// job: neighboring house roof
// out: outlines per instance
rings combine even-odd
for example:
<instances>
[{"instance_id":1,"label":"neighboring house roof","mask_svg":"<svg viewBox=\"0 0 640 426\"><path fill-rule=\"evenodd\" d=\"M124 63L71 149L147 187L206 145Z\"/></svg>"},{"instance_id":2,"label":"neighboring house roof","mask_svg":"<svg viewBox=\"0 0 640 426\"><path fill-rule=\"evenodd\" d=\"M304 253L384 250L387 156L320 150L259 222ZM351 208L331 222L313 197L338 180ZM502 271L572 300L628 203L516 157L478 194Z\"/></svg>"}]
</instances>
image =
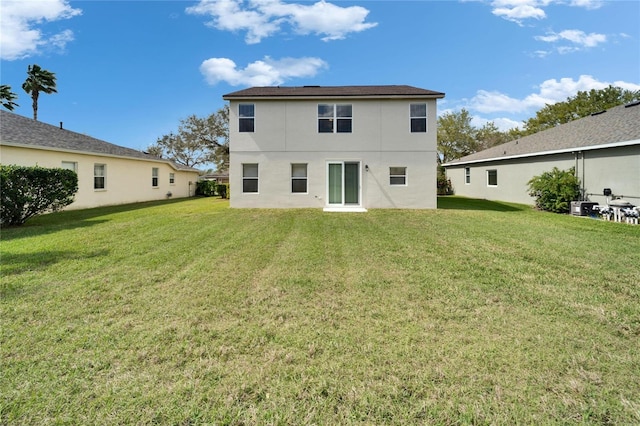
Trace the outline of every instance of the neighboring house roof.
<instances>
[{"instance_id":1,"label":"neighboring house roof","mask_svg":"<svg viewBox=\"0 0 640 426\"><path fill-rule=\"evenodd\" d=\"M88 136L5 111L0 110L0 141L2 145L81 153L130 158L167 163L178 170L197 171L196 169L178 164L166 159L159 158L143 152L120 146Z\"/></svg>"},{"instance_id":2,"label":"neighboring house roof","mask_svg":"<svg viewBox=\"0 0 640 426\"><path fill-rule=\"evenodd\" d=\"M445 167L474 163L568 152L579 150L583 151L608 147L632 145L640 144L640 102L635 102L626 105L622 105L561 125L463 157L444 164Z\"/></svg>"},{"instance_id":3,"label":"neighboring house roof","mask_svg":"<svg viewBox=\"0 0 640 426\"><path fill-rule=\"evenodd\" d=\"M338 98L343 97L356 98L442 98L446 95L443 93L414 87L405 85L382 85L380 86L312 86L290 87L270 86L272 87L253 87L227 94L222 97L226 100L236 99L275 98Z\"/></svg>"}]
</instances>

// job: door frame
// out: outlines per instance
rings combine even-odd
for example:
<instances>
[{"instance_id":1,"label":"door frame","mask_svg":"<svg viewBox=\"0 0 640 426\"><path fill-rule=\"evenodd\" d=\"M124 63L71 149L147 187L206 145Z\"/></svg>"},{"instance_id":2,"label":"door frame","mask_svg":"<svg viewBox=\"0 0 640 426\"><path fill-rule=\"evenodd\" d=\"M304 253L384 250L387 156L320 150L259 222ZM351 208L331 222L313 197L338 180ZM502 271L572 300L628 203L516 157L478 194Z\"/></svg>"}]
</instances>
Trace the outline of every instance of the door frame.
<instances>
[{"instance_id":1,"label":"door frame","mask_svg":"<svg viewBox=\"0 0 640 426\"><path fill-rule=\"evenodd\" d=\"M361 208L363 203L362 196L362 181L363 177L362 166L362 161L358 160L326 160L326 177L325 181L326 191L326 206L329 208L342 208L346 209L351 208ZM345 203L345 164L357 164L358 168L356 176L358 180L358 203ZM330 203L330 164L340 164L342 173L341 178L341 203Z\"/></svg>"}]
</instances>

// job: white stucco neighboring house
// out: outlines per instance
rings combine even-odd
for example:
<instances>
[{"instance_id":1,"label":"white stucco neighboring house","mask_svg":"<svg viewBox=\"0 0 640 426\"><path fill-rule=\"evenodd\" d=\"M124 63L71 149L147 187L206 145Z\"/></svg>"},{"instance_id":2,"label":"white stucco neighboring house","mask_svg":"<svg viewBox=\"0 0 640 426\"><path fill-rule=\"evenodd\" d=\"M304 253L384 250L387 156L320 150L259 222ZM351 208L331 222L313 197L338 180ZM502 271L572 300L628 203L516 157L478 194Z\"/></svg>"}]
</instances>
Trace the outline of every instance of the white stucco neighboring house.
<instances>
[{"instance_id":1,"label":"white stucco neighboring house","mask_svg":"<svg viewBox=\"0 0 640 426\"><path fill-rule=\"evenodd\" d=\"M176 164L170 161L64 129L60 126L51 125L5 111L0 111L0 162L4 165L35 166L50 168L69 168L77 172L79 188L74 201L67 209L76 209L193 196L198 178L198 170Z\"/></svg>"},{"instance_id":2,"label":"white stucco neighboring house","mask_svg":"<svg viewBox=\"0 0 640 426\"><path fill-rule=\"evenodd\" d=\"M369 208L437 208L436 182L437 160L436 148L437 100L444 97L444 93L403 85L380 86L313 86L291 87L254 87L223 95L224 99L230 102L230 159L229 176L231 188L230 206L235 207L283 208L316 207L331 211L364 211Z\"/></svg>"},{"instance_id":3,"label":"white stucco neighboring house","mask_svg":"<svg viewBox=\"0 0 640 426\"><path fill-rule=\"evenodd\" d=\"M625 104L500 145L461 158L444 164L447 176L451 181L455 194L469 197L534 205L536 200L528 195L528 183L530 179L554 168L567 170L573 167L580 182L583 199L604 204L612 197L621 197L640 205L640 102ZM605 189L611 189L611 196L605 196Z\"/></svg>"}]
</instances>

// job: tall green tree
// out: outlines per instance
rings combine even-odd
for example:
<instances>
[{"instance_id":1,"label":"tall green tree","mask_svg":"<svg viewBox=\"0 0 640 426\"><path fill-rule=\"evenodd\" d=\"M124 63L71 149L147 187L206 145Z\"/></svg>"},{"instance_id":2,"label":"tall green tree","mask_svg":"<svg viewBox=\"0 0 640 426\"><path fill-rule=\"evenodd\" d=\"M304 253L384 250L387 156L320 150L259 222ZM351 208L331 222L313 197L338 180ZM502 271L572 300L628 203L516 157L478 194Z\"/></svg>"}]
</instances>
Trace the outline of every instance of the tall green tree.
<instances>
[{"instance_id":1,"label":"tall green tree","mask_svg":"<svg viewBox=\"0 0 640 426\"><path fill-rule=\"evenodd\" d=\"M438 117L437 142L438 148L438 158L441 163L445 163L450 161L475 152L478 150L478 143L476 138L478 130L471 124L471 115L465 108L457 112L448 112Z\"/></svg>"},{"instance_id":2,"label":"tall green tree","mask_svg":"<svg viewBox=\"0 0 640 426\"><path fill-rule=\"evenodd\" d=\"M222 171L228 169L229 153L229 131L228 127L229 113L229 107L225 106L216 112L204 118L192 115L181 121L176 133L172 132L157 139L156 143L149 146L147 152L156 156L166 158L189 167L195 167L210 164L215 164L218 170Z\"/></svg>"},{"instance_id":3,"label":"tall green tree","mask_svg":"<svg viewBox=\"0 0 640 426\"><path fill-rule=\"evenodd\" d=\"M47 94L57 93L56 86L56 78L54 73L43 69L38 64L28 65L27 78L22 87L25 91L25 92L31 96L33 103L32 102L34 116L34 120L37 120L38 106L38 100L40 92Z\"/></svg>"},{"instance_id":4,"label":"tall green tree","mask_svg":"<svg viewBox=\"0 0 640 426\"><path fill-rule=\"evenodd\" d=\"M512 139L536 133L556 126L562 124L623 104L635 101L640 100L640 91L631 91L609 85L608 87L599 90L593 89L589 91L579 91L574 97L568 97L565 101L552 104L548 104L537 112L535 116L525 121L523 129L511 131Z\"/></svg>"},{"instance_id":5,"label":"tall green tree","mask_svg":"<svg viewBox=\"0 0 640 426\"><path fill-rule=\"evenodd\" d=\"M0 85L0 101L3 107L11 111L16 107L20 105L14 102L17 98L17 95L11 91L11 87L8 85Z\"/></svg>"}]
</instances>

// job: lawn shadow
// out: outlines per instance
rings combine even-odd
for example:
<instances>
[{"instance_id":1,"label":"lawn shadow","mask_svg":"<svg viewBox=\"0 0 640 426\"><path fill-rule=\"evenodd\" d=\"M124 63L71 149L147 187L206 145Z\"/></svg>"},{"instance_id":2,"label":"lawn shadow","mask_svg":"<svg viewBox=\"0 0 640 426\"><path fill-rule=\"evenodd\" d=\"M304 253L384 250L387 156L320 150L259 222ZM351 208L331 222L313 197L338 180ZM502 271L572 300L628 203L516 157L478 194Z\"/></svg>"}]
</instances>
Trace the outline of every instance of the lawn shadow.
<instances>
[{"instance_id":1,"label":"lawn shadow","mask_svg":"<svg viewBox=\"0 0 640 426\"><path fill-rule=\"evenodd\" d=\"M2 228L0 231L0 240L6 241L34 236L45 235L64 230L87 227L106 222L109 219L95 219L103 216L131 211L163 205L172 204L185 201L190 199L181 198L183 199L164 200L108 206L86 209L72 210L50 213L37 216L30 219L21 226Z\"/></svg>"},{"instance_id":2,"label":"lawn shadow","mask_svg":"<svg viewBox=\"0 0 640 426\"><path fill-rule=\"evenodd\" d=\"M526 205L508 203L483 199L477 199L455 196L438 196L437 205L437 209L450 210L468 210L485 211L508 212L524 211L530 209L530 207Z\"/></svg>"}]
</instances>

